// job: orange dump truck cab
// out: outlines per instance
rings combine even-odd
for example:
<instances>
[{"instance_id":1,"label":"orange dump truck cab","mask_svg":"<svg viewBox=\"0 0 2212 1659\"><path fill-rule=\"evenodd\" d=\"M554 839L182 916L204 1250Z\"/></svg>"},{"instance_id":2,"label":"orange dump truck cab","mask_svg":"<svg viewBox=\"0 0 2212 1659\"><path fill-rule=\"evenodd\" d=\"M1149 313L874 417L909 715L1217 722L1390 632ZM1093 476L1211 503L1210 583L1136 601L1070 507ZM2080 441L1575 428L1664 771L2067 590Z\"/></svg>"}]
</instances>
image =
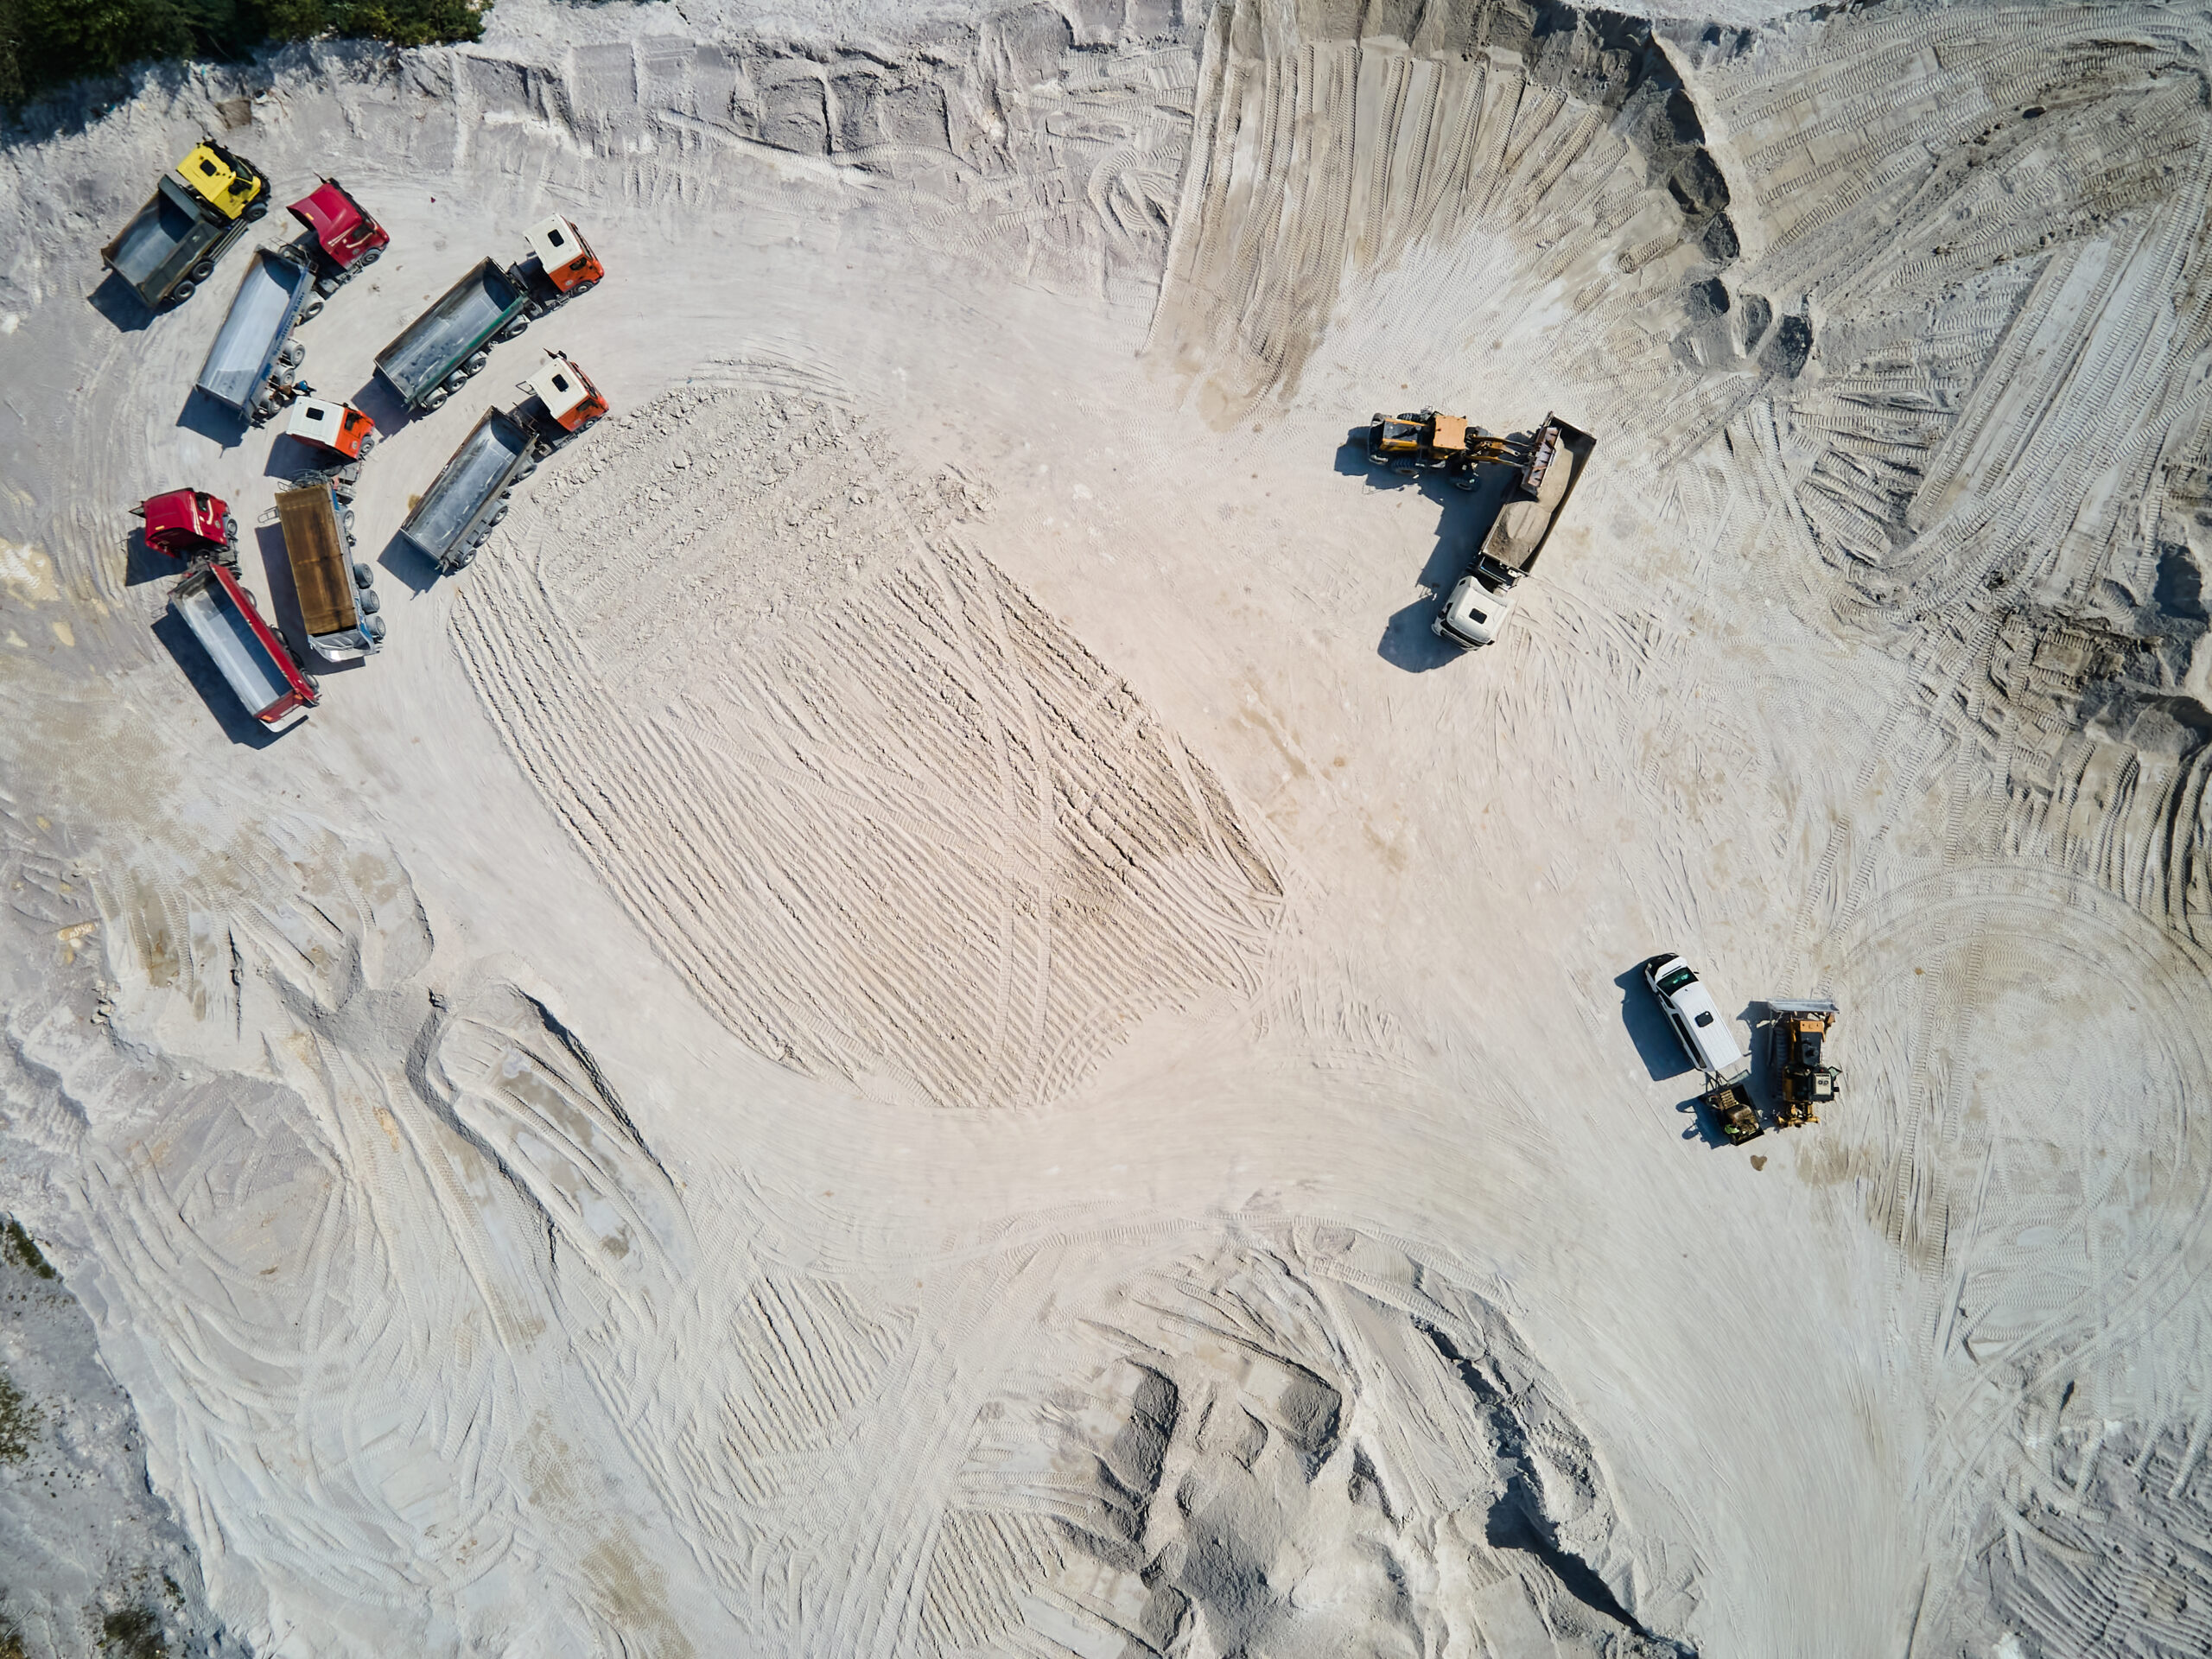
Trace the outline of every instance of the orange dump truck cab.
<instances>
[{"instance_id":1,"label":"orange dump truck cab","mask_svg":"<svg viewBox=\"0 0 2212 1659\"><path fill-rule=\"evenodd\" d=\"M604 276L603 265L572 220L556 214L532 226L524 233L545 280L560 295L567 296L587 290Z\"/></svg>"}]
</instances>

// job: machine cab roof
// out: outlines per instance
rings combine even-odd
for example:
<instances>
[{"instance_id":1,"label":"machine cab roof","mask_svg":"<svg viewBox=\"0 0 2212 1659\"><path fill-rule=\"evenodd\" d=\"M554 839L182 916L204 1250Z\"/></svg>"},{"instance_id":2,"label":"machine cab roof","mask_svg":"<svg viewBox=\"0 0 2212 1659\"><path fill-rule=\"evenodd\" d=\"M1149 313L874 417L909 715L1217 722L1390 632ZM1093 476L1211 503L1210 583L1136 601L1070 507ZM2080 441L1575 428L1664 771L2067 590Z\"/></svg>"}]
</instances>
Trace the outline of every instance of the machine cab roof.
<instances>
[{"instance_id":1,"label":"machine cab roof","mask_svg":"<svg viewBox=\"0 0 2212 1659\"><path fill-rule=\"evenodd\" d=\"M554 355L524 383L529 391L536 394L550 416L565 426L581 407L597 397L596 390L586 374L566 356Z\"/></svg>"},{"instance_id":2,"label":"machine cab roof","mask_svg":"<svg viewBox=\"0 0 2212 1659\"><path fill-rule=\"evenodd\" d=\"M194 147L178 164L175 171L192 190L234 220L263 190L265 181L238 158L209 141Z\"/></svg>"},{"instance_id":3,"label":"machine cab roof","mask_svg":"<svg viewBox=\"0 0 2212 1659\"><path fill-rule=\"evenodd\" d=\"M289 206L288 210L315 236L323 251L341 265L348 263L372 246L382 247L390 237L335 179L327 179L311 194Z\"/></svg>"},{"instance_id":4,"label":"machine cab roof","mask_svg":"<svg viewBox=\"0 0 2212 1659\"><path fill-rule=\"evenodd\" d=\"M547 276L574 271L582 275L584 268L597 264L591 249L572 221L557 213L531 226L524 234Z\"/></svg>"},{"instance_id":5,"label":"machine cab roof","mask_svg":"<svg viewBox=\"0 0 2212 1659\"><path fill-rule=\"evenodd\" d=\"M353 457L359 457L373 427L367 416L352 406L303 397L294 404L284 433Z\"/></svg>"}]
</instances>

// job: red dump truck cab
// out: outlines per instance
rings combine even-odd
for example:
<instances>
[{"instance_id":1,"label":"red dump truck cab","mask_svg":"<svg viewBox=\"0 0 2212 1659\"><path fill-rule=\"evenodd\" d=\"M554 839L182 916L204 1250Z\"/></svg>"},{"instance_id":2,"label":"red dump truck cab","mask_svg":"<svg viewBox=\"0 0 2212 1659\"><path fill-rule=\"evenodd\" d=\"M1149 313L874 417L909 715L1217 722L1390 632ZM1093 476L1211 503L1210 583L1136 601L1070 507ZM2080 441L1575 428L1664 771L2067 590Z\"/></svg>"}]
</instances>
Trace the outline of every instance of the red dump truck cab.
<instances>
[{"instance_id":1,"label":"red dump truck cab","mask_svg":"<svg viewBox=\"0 0 2212 1659\"><path fill-rule=\"evenodd\" d=\"M322 257L333 274L347 275L374 261L390 240L390 235L335 179L327 179L302 200L289 204L288 211L312 233Z\"/></svg>"},{"instance_id":2,"label":"red dump truck cab","mask_svg":"<svg viewBox=\"0 0 2212 1659\"><path fill-rule=\"evenodd\" d=\"M334 404L311 398L302 398L294 404L284 433L350 460L360 460L375 444L378 434L366 414L350 404Z\"/></svg>"},{"instance_id":3,"label":"red dump truck cab","mask_svg":"<svg viewBox=\"0 0 2212 1659\"><path fill-rule=\"evenodd\" d=\"M221 563L202 563L187 574L171 592L170 604L206 651L228 685L254 718L272 728L285 725L319 701L319 690L260 613L252 598Z\"/></svg>"},{"instance_id":4,"label":"red dump truck cab","mask_svg":"<svg viewBox=\"0 0 2212 1659\"><path fill-rule=\"evenodd\" d=\"M588 289L604 277L603 265L571 220L562 215L554 215L531 226L525 234L547 282L564 298Z\"/></svg>"},{"instance_id":5,"label":"red dump truck cab","mask_svg":"<svg viewBox=\"0 0 2212 1659\"><path fill-rule=\"evenodd\" d=\"M131 511L144 522L144 538L149 547L172 558L188 560L208 556L235 565L237 524L224 501L206 492L189 488L158 493Z\"/></svg>"}]
</instances>

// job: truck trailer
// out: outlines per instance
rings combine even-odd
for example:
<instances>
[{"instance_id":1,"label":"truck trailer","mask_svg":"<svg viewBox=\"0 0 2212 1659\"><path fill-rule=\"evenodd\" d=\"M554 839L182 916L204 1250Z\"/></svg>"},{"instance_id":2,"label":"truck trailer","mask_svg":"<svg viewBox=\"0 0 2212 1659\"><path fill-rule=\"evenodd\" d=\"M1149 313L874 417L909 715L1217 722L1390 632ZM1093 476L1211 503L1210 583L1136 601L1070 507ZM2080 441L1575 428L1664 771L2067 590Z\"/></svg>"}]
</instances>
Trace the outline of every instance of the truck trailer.
<instances>
[{"instance_id":1,"label":"truck trailer","mask_svg":"<svg viewBox=\"0 0 2212 1659\"><path fill-rule=\"evenodd\" d=\"M314 271L310 265L283 251L257 249L224 322L211 345L195 388L258 427L298 395L297 372L306 355L305 343L291 339L292 329L314 296Z\"/></svg>"},{"instance_id":2,"label":"truck trailer","mask_svg":"<svg viewBox=\"0 0 2212 1659\"><path fill-rule=\"evenodd\" d=\"M188 299L208 277L222 255L268 212L266 178L251 162L206 138L168 174L162 175L150 200L102 251L103 263L118 275L153 310Z\"/></svg>"},{"instance_id":3,"label":"truck trailer","mask_svg":"<svg viewBox=\"0 0 2212 1659\"><path fill-rule=\"evenodd\" d=\"M308 643L327 660L340 661L361 658L379 651L386 631L369 566L352 561L354 542L350 525L351 511L342 508L329 479L314 476L276 493L276 504Z\"/></svg>"},{"instance_id":4,"label":"truck trailer","mask_svg":"<svg viewBox=\"0 0 2212 1659\"><path fill-rule=\"evenodd\" d=\"M604 272L599 260L571 221L557 214L532 226L526 234L532 251L515 265L505 268L486 257L378 354L375 367L411 411L436 410L487 364L493 345L518 336L534 321L598 284Z\"/></svg>"},{"instance_id":5,"label":"truck trailer","mask_svg":"<svg viewBox=\"0 0 2212 1659\"><path fill-rule=\"evenodd\" d=\"M169 605L202 646L233 693L257 720L271 728L284 726L319 701L319 687L260 614L252 597L224 564L207 559L194 565L170 592Z\"/></svg>"},{"instance_id":6,"label":"truck trailer","mask_svg":"<svg viewBox=\"0 0 2212 1659\"><path fill-rule=\"evenodd\" d=\"M1431 627L1438 637L1465 650L1493 643L1511 615L1519 582L1530 574L1582 476L1595 445L1594 437L1554 415L1548 415L1518 468L1516 486L1498 512L1469 570L1452 588Z\"/></svg>"}]
</instances>

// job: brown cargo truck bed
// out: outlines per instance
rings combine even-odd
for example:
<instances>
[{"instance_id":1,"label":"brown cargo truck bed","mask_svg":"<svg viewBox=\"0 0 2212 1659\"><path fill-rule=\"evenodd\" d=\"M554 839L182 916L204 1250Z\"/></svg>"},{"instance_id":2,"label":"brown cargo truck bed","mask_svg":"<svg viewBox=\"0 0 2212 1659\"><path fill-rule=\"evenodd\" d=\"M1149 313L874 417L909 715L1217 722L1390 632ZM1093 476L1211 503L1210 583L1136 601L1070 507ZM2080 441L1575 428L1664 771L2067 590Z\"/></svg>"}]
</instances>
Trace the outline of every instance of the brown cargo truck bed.
<instances>
[{"instance_id":1,"label":"brown cargo truck bed","mask_svg":"<svg viewBox=\"0 0 2212 1659\"><path fill-rule=\"evenodd\" d=\"M279 491L276 497L285 544L307 632L313 637L347 632L357 626L356 603L342 532L330 486L318 483L311 487Z\"/></svg>"}]
</instances>

